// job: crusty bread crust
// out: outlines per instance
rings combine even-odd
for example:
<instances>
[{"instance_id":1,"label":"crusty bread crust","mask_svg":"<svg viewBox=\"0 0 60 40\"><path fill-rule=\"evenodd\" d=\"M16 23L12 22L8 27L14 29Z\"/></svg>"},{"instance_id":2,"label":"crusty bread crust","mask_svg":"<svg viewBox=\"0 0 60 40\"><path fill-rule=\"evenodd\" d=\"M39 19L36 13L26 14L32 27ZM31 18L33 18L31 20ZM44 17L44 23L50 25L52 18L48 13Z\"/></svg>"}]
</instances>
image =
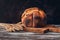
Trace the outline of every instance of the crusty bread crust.
<instances>
[{"instance_id":1,"label":"crusty bread crust","mask_svg":"<svg viewBox=\"0 0 60 40\"><path fill-rule=\"evenodd\" d=\"M18 31L23 30L21 22L17 22L19 23L14 24L2 23L0 23L0 28L4 28L5 30L9 32L16 31L17 30Z\"/></svg>"}]
</instances>

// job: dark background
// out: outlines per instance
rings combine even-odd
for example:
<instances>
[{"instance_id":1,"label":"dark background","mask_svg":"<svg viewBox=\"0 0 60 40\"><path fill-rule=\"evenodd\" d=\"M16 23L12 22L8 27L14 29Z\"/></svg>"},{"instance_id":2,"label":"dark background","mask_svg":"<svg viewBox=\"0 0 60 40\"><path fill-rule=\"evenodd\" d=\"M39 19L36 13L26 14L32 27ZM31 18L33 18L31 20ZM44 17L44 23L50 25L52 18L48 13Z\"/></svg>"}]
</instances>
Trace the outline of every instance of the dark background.
<instances>
[{"instance_id":1,"label":"dark background","mask_svg":"<svg viewBox=\"0 0 60 40\"><path fill-rule=\"evenodd\" d=\"M45 10L45 11L47 15L47 19L48 17L47 22L49 24L60 24L60 1L58 0L0 0L0 22L7 23L16 23L22 20L20 20L21 16L21 15L26 8L33 7L38 7L44 10Z\"/></svg>"}]
</instances>

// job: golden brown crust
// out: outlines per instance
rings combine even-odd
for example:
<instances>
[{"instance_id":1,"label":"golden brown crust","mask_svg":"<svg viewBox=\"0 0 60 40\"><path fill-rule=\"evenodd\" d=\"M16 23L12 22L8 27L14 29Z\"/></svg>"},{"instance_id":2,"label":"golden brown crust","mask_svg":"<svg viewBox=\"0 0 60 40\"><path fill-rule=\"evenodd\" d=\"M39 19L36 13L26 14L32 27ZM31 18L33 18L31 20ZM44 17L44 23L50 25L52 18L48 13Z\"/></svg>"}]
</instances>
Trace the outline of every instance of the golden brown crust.
<instances>
[{"instance_id":1,"label":"golden brown crust","mask_svg":"<svg viewBox=\"0 0 60 40\"><path fill-rule=\"evenodd\" d=\"M18 31L23 30L22 25L20 22L19 23L13 24L4 23L0 23L0 27L4 27L2 28L7 29L5 30L10 32L18 30Z\"/></svg>"},{"instance_id":2,"label":"golden brown crust","mask_svg":"<svg viewBox=\"0 0 60 40\"><path fill-rule=\"evenodd\" d=\"M23 19L28 16L25 15L28 15L29 13L29 15L35 12L35 11L39 12L39 16L42 18L45 18L46 16L45 12L42 10L36 7L31 7L33 8L29 8L24 11L21 17L21 22L22 20Z\"/></svg>"},{"instance_id":3,"label":"golden brown crust","mask_svg":"<svg viewBox=\"0 0 60 40\"><path fill-rule=\"evenodd\" d=\"M50 32L48 31L53 32L60 33L60 28L57 27L53 25L49 25L43 28L37 28L25 27L24 30L25 31L38 33L44 34L46 32Z\"/></svg>"},{"instance_id":4,"label":"golden brown crust","mask_svg":"<svg viewBox=\"0 0 60 40\"><path fill-rule=\"evenodd\" d=\"M21 20L22 23L26 25L25 21L26 21L26 19L30 19L31 20L30 24L27 25L31 27L31 26L34 27L35 26L35 24L33 24L33 21L35 21L37 23L38 21L34 20L33 15L34 17L37 17L37 16L42 19L41 20L45 20L46 19L46 15L44 11L36 7L29 8L24 11L22 15ZM46 24L44 23L46 21L42 22L40 21L42 26ZM40 19L39 20L40 20Z\"/></svg>"}]
</instances>

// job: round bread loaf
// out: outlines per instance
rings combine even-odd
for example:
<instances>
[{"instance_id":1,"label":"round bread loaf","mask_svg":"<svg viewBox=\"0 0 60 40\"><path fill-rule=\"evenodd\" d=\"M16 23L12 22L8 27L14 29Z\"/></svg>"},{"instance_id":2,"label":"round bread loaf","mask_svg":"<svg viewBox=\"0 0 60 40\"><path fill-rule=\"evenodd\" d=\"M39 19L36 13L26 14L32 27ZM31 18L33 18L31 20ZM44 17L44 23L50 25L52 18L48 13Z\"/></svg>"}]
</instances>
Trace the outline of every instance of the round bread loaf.
<instances>
[{"instance_id":1,"label":"round bread loaf","mask_svg":"<svg viewBox=\"0 0 60 40\"><path fill-rule=\"evenodd\" d=\"M24 11L21 18L22 23L27 27L40 28L45 26L46 24L46 17L47 19L45 12L42 10L36 7L31 7L33 8L29 8Z\"/></svg>"}]
</instances>

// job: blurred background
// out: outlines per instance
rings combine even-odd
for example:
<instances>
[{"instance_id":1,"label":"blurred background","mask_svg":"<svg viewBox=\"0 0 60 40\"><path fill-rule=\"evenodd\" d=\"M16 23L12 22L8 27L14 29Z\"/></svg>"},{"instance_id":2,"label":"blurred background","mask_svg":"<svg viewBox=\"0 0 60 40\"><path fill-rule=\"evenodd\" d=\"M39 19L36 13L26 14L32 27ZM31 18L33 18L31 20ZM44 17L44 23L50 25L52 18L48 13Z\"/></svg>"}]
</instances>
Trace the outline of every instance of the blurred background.
<instances>
[{"instance_id":1,"label":"blurred background","mask_svg":"<svg viewBox=\"0 0 60 40\"><path fill-rule=\"evenodd\" d=\"M16 23L22 20L19 19L21 19L21 15L26 8L33 7L37 7L42 9L46 12L47 16L47 23L50 24L60 24L60 0L0 0L0 22L7 23Z\"/></svg>"}]
</instances>

